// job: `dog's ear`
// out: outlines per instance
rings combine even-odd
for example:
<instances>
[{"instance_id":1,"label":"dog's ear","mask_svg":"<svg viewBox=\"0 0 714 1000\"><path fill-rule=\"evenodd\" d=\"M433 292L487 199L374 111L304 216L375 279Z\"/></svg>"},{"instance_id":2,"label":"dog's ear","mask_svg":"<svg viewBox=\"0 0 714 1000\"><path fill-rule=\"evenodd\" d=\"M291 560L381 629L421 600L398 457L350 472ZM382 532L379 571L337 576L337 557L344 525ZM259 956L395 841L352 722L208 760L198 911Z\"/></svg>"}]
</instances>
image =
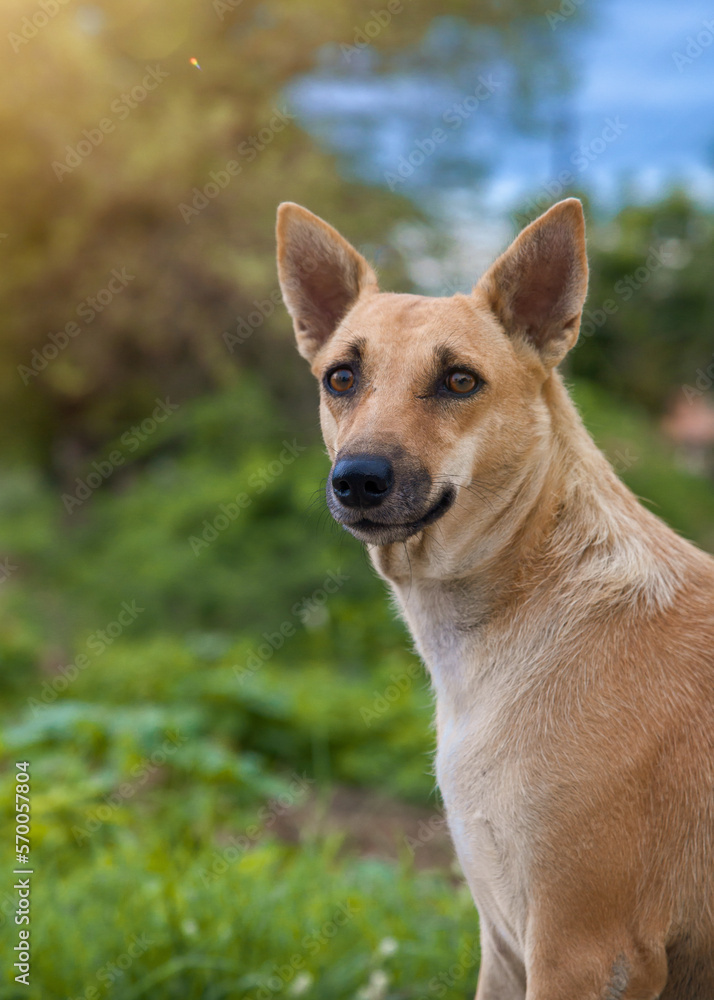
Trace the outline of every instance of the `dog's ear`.
<instances>
[{"instance_id":1,"label":"dog's ear","mask_svg":"<svg viewBox=\"0 0 714 1000\"><path fill-rule=\"evenodd\" d=\"M279 279L284 302L293 320L299 351L309 361L334 332L361 292L366 289L377 290L377 277L367 261L333 228L318 217L297 204L286 202L279 206L277 224L277 251Z\"/></svg>"},{"instance_id":2,"label":"dog's ear","mask_svg":"<svg viewBox=\"0 0 714 1000\"><path fill-rule=\"evenodd\" d=\"M574 345L577 339L587 288L588 276L583 209L579 200L571 197L556 204L523 230L512 244L495 262L475 287L486 295L489 304L509 336L525 338L539 353L543 364L549 367L556 365Z\"/></svg>"}]
</instances>

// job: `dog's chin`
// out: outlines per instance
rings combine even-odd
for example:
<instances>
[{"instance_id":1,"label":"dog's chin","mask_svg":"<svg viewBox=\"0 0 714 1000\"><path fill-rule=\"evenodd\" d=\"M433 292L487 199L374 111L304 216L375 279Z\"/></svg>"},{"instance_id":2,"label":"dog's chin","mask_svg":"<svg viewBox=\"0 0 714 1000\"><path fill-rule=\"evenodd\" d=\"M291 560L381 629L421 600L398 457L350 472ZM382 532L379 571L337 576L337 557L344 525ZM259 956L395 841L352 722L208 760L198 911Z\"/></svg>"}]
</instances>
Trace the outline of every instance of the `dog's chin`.
<instances>
[{"instance_id":1,"label":"dog's chin","mask_svg":"<svg viewBox=\"0 0 714 1000\"><path fill-rule=\"evenodd\" d=\"M381 546L406 541L440 519L453 505L456 494L454 487L448 487L436 502L420 517L411 521L392 521L386 516L380 521L362 517L349 522L344 516L347 512L340 511L338 516L333 512L336 521L356 538L367 544Z\"/></svg>"}]
</instances>

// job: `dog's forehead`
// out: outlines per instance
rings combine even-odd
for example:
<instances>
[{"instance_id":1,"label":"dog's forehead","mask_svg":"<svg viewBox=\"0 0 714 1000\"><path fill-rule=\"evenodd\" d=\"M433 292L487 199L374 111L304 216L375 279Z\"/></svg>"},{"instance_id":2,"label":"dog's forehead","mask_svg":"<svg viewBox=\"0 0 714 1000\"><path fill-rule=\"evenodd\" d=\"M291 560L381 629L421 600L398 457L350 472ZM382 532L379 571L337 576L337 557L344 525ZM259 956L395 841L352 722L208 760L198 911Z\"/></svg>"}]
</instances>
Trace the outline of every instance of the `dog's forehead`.
<instances>
[{"instance_id":1,"label":"dog's forehead","mask_svg":"<svg viewBox=\"0 0 714 1000\"><path fill-rule=\"evenodd\" d=\"M379 293L358 302L340 332L340 340L345 343L356 336L366 350L398 346L413 351L431 353L437 343L448 343L454 347L476 346L481 325L479 311L468 295L458 295L446 298L437 298L413 294Z\"/></svg>"}]
</instances>

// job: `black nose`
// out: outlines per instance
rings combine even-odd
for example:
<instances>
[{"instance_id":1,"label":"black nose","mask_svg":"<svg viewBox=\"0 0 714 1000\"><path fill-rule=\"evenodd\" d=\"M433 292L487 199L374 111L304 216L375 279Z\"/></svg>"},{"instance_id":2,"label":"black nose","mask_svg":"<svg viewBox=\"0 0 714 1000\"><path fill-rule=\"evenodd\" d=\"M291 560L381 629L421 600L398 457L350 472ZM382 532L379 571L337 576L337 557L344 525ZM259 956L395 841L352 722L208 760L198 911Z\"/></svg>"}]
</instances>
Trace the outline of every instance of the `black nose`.
<instances>
[{"instance_id":1,"label":"black nose","mask_svg":"<svg viewBox=\"0 0 714 1000\"><path fill-rule=\"evenodd\" d=\"M390 493L393 485L393 472L391 464L386 458L367 455L358 455L341 458L335 465L332 477L332 486L334 494L345 507L374 507L382 503Z\"/></svg>"}]
</instances>

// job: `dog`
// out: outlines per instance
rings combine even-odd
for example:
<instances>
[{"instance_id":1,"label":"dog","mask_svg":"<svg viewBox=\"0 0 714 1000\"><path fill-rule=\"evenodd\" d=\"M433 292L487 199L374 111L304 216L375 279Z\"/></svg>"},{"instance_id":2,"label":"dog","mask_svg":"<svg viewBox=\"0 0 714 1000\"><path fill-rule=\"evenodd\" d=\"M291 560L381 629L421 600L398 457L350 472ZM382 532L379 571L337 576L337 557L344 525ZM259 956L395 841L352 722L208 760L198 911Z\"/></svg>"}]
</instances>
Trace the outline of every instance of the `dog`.
<instances>
[{"instance_id":1,"label":"dog","mask_svg":"<svg viewBox=\"0 0 714 1000\"><path fill-rule=\"evenodd\" d=\"M326 501L335 520L366 546L376 570L386 580L431 677L436 697L436 772L454 845L479 913L482 954L476 1000L714 1000L714 560L669 529L627 490L585 429L556 367L576 342L589 280L582 207L578 199L566 199L529 224L468 293L442 298L381 292L372 266L331 226L302 207L286 202L278 210L278 266L283 299L292 318L298 347L321 386L320 421L331 464Z\"/></svg>"}]
</instances>

